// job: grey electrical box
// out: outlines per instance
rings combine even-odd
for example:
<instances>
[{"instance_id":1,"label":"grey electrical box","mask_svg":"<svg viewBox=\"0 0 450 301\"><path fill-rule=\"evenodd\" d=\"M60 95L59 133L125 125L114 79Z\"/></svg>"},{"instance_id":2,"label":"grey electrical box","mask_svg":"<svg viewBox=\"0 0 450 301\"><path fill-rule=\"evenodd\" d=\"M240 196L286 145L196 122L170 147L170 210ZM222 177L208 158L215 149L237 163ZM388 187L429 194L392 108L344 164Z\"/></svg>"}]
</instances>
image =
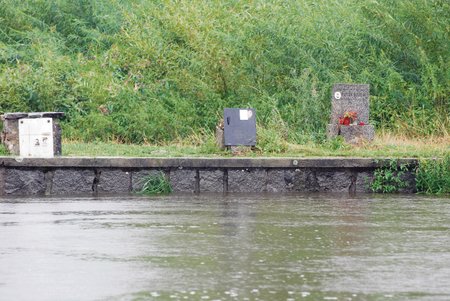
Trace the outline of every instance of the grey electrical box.
<instances>
[{"instance_id":1,"label":"grey electrical box","mask_svg":"<svg viewBox=\"0 0 450 301\"><path fill-rule=\"evenodd\" d=\"M224 108L224 142L225 146L237 146L241 145L246 146L252 146L256 145L256 117L255 110L250 108L246 109L234 108Z\"/></svg>"}]
</instances>

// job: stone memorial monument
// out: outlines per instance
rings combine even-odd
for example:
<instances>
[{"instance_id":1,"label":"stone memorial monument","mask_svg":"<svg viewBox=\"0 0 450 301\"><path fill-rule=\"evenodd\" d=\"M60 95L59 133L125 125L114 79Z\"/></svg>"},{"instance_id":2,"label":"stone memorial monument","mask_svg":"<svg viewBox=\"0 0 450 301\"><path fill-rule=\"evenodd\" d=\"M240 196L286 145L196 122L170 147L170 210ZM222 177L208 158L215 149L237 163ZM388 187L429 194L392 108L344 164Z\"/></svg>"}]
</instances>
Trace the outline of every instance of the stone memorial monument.
<instances>
[{"instance_id":1,"label":"stone memorial monument","mask_svg":"<svg viewBox=\"0 0 450 301\"><path fill-rule=\"evenodd\" d=\"M374 138L374 126L369 124L369 84L336 84L333 86L332 97L331 122L327 127L327 135L329 139L339 136L342 136L347 143L356 144L365 141L372 141Z\"/></svg>"}]
</instances>

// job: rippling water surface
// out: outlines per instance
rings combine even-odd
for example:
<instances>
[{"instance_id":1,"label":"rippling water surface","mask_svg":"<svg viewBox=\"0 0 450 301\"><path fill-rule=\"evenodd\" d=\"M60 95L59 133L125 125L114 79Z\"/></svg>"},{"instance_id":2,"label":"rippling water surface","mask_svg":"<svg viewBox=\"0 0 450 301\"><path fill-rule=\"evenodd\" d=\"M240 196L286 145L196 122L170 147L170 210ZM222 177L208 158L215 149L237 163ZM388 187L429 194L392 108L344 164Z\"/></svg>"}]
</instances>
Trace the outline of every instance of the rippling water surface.
<instances>
[{"instance_id":1,"label":"rippling water surface","mask_svg":"<svg viewBox=\"0 0 450 301\"><path fill-rule=\"evenodd\" d=\"M340 195L202 195L185 195L157 197L50 198L28 199L0 199L0 300L450 300L450 198L403 195L386 196L368 195L350 198Z\"/></svg>"}]
</instances>

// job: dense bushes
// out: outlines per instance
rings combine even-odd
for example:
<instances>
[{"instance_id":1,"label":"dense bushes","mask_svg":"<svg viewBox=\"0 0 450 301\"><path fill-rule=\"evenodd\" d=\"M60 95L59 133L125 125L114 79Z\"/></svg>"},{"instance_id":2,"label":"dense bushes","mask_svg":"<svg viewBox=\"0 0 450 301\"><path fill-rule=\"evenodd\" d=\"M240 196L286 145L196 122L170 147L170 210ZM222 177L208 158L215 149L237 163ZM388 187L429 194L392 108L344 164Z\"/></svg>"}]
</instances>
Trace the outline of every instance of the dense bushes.
<instances>
[{"instance_id":1,"label":"dense bushes","mask_svg":"<svg viewBox=\"0 0 450 301\"><path fill-rule=\"evenodd\" d=\"M448 1L430 0L329 1L325 0L243 1L97 0L38 0L34 1L0 0L0 111L27 111L60 110L65 111L64 134L67 138L86 140L113 140L136 143L169 141L185 137L201 129L212 130L224 107L235 106L256 107L259 125L268 141L284 139L294 142L323 139L330 108L330 87L337 82L371 83L371 119L377 127L412 136L447 135L450 125L448 35L450 8ZM284 131L274 138L274 126Z\"/></svg>"}]
</instances>

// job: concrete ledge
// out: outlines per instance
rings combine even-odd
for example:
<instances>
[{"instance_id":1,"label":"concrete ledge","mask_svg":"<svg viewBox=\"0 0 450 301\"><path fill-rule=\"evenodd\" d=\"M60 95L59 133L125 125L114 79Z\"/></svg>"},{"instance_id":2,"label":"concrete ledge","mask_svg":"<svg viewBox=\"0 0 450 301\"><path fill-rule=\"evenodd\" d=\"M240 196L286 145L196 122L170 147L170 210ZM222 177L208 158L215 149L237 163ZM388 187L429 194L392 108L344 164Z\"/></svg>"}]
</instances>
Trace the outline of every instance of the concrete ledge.
<instances>
[{"instance_id":1,"label":"concrete ledge","mask_svg":"<svg viewBox=\"0 0 450 301\"><path fill-rule=\"evenodd\" d=\"M100 158L62 157L49 159L0 157L0 195L60 195L130 193L140 190L147 176L156 173L164 175L170 183L174 192L194 193L203 192L270 192L274 193L289 192L370 192L369 186L376 168L386 165L390 159L376 160L369 158L122 158L104 157ZM415 192L415 176L414 169L418 163L416 159L400 159L397 164L406 164L410 167L403 180L409 186L402 192Z\"/></svg>"},{"instance_id":2,"label":"concrete ledge","mask_svg":"<svg viewBox=\"0 0 450 301\"><path fill-rule=\"evenodd\" d=\"M200 157L196 158L142 158L120 157L68 157L44 158L0 157L0 166L9 167L82 167L105 168L212 168L294 168L298 167L313 168L374 168L382 166L391 159L388 158L375 160L371 158L269 158L265 157L255 158L246 158L242 157L238 158L204 158ZM408 158L398 160L399 164L407 164L416 165L418 159Z\"/></svg>"}]
</instances>

